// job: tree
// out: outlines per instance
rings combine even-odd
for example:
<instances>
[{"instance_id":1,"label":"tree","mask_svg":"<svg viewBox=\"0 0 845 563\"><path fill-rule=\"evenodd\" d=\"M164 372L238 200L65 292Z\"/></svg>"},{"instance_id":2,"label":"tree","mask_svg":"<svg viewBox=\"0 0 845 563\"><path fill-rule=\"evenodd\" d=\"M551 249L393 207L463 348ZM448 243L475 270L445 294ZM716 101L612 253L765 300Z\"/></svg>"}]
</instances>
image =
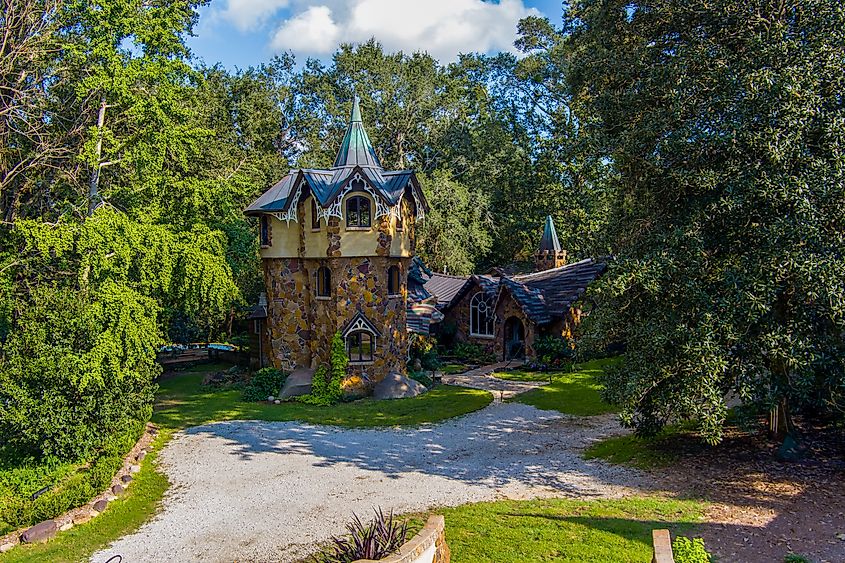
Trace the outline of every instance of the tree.
<instances>
[{"instance_id":1,"label":"tree","mask_svg":"<svg viewBox=\"0 0 845 563\"><path fill-rule=\"evenodd\" d=\"M437 271L457 275L472 274L474 264L489 251L493 238L487 198L485 194L475 192L463 185L450 179L446 171L438 171L431 175L423 177L421 181L426 198L432 208L419 228L417 251L429 267Z\"/></svg>"},{"instance_id":2,"label":"tree","mask_svg":"<svg viewBox=\"0 0 845 563\"><path fill-rule=\"evenodd\" d=\"M606 397L623 406L623 420L643 433L653 433L673 417L696 419L702 436L714 443L721 439L729 394L738 395L747 406L765 410L777 408L785 415L803 407L820 414L842 415L845 404L845 178L843 143L845 137L842 62L845 58L845 6L833 0L770 2L668 0L651 3L587 0L573 3L565 17L566 74L574 109L595 156L611 164L619 178L612 184L613 213L606 231L616 257L596 294L600 304L590 319L592 335L600 341L623 336L627 342L626 363L606 377Z\"/></svg>"}]
</instances>

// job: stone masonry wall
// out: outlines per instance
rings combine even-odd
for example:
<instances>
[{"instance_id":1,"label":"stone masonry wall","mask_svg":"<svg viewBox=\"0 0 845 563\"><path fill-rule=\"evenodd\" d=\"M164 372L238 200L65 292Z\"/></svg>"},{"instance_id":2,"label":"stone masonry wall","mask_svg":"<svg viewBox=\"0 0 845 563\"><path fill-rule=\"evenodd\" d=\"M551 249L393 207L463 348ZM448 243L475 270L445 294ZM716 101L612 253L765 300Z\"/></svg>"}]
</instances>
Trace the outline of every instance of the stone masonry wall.
<instances>
[{"instance_id":1,"label":"stone masonry wall","mask_svg":"<svg viewBox=\"0 0 845 563\"><path fill-rule=\"evenodd\" d=\"M311 293L309 279L302 260L298 258L263 259L265 283L268 296L268 313L266 328L271 348L267 353L274 367L289 370L297 366L310 366L311 361L310 349L308 344L311 339L312 324L310 314Z\"/></svg>"},{"instance_id":2,"label":"stone masonry wall","mask_svg":"<svg viewBox=\"0 0 845 563\"><path fill-rule=\"evenodd\" d=\"M349 374L361 377L365 372L372 384L379 381L392 371L405 372L405 363L408 347L408 334L406 328L406 310L407 288L404 282L411 259L375 257L356 258L342 258L333 260L333 275L337 277L336 285L337 313L336 330L343 330L359 311L380 331L372 364L359 366L350 365ZM403 281L400 297L387 297L387 270L392 264L400 268L400 276Z\"/></svg>"}]
</instances>

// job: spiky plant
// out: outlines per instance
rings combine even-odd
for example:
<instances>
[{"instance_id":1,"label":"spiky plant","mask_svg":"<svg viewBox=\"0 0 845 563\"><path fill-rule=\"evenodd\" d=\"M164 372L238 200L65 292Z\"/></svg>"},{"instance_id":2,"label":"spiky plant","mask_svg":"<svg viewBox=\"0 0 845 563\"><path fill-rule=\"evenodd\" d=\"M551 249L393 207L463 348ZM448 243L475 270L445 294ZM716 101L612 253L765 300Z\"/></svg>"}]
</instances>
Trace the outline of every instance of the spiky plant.
<instances>
[{"instance_id":1,"label":"spiky plant","mask_svg":"<svg viewBox=\"0 0 845 563\"><path fill-rule=\"evenodd\" d=\"M386 517L379 507L375 512L375 516L373 520L365 524L358 516L353 513L353 520L346 525L348 535L340 537L333 537L331 545L313 557L316 563L349 563L361 559L377 560L396 553L406 540L407 534L407 522L400 522L395 519L391 510Z\"/></svg>"}]
</instances>

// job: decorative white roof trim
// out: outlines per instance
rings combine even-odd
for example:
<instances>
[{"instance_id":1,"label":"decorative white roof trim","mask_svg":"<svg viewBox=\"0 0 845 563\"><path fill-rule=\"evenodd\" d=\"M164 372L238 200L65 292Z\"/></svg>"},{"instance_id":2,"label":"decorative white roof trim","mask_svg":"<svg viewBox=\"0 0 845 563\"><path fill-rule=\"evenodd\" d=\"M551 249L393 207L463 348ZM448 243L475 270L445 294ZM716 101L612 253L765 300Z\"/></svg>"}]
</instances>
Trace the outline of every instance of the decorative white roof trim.
<instances>
[{"instance_id":1,"label":"decorative white roof trim","mask_svg":"<svg viewBox=\"0 0 845 563\"><path fill-rule=\"evenodd\" d=\"M425 216L425 212L424 207L421 202L418 195L417 190L412 187L411 192L412 192L414 200L417 213L416 217L416 221L418 222L423 220Z\"/></svg>"},{"instance_id":2,"label":"decorative white roof trim","mask_svg":"<svg viewBox=\"0 0 845 563\"><path fill-rule=\"evenodd\" d=\"M378 336L376 334L368 322L362 316L358 316L345 330L343 336L345 337L352 333L361 331L369 333L374 336Z\"/></svg>"},{"instance_id":3,"label":"decorative white roof trim","mask_svg":"<svg viewBox=\"0 0 845 563\"><path fill-rule=\"evenodd\" d=\"M275 216L280 221L284 221L289 225L290 221L298 222L297 212L298 202L302 192L303 180L298 184L297 189L292 199L288 210L283 212L276 212L271 215Z\"/></svg>"}]
</instances>

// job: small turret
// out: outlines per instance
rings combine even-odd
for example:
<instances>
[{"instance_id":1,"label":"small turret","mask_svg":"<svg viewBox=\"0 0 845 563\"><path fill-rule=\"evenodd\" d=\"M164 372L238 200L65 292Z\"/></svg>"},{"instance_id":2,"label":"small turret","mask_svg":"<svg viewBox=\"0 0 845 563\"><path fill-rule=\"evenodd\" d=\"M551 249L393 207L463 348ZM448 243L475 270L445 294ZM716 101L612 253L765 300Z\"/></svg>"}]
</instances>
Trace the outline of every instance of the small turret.
<instances>
[{"instance_id":1,"label":"small turret","mask_svg":"<svg viewBox=\"0 0 845 563\"><path fill-rule=\"evenodd\" d=\"M562 249L556 233L555 225L551 216L547 216L545 223L543 235L538 249L535 255L535 271L541 271L561 267L566 264L566 251Z\"/></svg>"}]
</instances>

